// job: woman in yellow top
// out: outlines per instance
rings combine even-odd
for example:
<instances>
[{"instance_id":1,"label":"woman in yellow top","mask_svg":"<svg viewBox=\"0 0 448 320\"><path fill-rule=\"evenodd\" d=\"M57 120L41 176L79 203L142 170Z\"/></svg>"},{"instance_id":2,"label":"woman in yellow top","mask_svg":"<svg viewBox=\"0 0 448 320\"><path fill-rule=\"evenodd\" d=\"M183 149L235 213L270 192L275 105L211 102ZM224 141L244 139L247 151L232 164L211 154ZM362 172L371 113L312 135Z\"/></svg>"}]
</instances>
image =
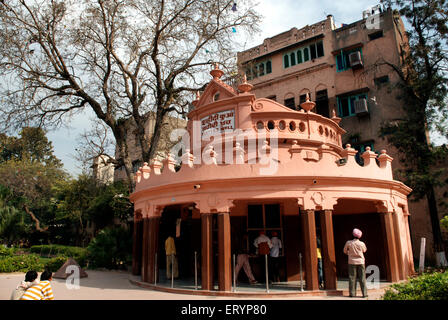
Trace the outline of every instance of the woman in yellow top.
<instances>
[{"instance_id":1,"label":"woman in yellow top","mask_svg":"<svg viewBox=\"0 0 448 320\"><path fill-rule=\"evenodd\" d=\"M169 235L165 242L166 262L166 275L167 279L170 279L172 275L173 277L174 278L178 278L178 264L176 254L176 250L175 243L174 239L172 235Z\"/></svg>"},{"instance_id":2,"label":"woman in yellow top","mask_svg":"<svg viewBox=\"0 0 448 320\"><path fill-rule=\"evenodd\" d=\"M317 250L318 268L319 285L322 289L324 285L323 276L323 269L322 262L321 247L321 243L319 238L317 238Z\"/></svg>"}]
</instances>

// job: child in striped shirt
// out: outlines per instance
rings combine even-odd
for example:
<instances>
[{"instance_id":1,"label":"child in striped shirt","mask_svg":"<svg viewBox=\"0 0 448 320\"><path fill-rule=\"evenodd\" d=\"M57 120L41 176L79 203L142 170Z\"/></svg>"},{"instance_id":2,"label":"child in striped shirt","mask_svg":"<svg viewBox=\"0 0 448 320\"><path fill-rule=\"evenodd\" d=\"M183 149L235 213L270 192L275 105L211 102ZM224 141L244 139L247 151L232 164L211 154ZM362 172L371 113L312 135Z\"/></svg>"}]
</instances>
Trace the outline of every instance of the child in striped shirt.
<instances>
[{"instance_id":1,"label":"child in striped shirt","mask_svg":"<svg viewBox=\"0 0 448 320\"><path fill-rule=\"evenodd\" d=\"M32 286L36 285L40 282L37 278L38 275L36 271L32 270L27 272L25 276L25 280L20 283L13 292L10 299L13 300L20 300L23 295L26 291L26 290Z\"/></svg>"},{"instance_id":2,"label":"child in striped shirt","mask_svg":"<svg viewBox=\"0 0 448 320\"><path fill-rule=\"evenodd\" d=\"M39 284L33 286L26 290L25 294L22 296L21 300L54 300L54 298L50 281L52 280L52 272L45 270L41 275Z\"/></svg>"}]
</instances>

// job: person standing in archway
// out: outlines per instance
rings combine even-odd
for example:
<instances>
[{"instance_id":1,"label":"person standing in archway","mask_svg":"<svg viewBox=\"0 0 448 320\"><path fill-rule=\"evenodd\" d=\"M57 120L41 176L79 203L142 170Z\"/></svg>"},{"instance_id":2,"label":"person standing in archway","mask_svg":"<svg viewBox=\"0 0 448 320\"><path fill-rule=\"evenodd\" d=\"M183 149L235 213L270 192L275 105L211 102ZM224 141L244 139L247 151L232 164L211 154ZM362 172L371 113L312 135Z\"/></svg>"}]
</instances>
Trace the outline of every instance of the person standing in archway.
<instances>
[{"instance_id":1,"label":"person standing in archway","mask_svg":"<svg viewBox=\"0 0 448 320\"><path fill-rule=\"evenodd\" d=\"M365 261L364 254L367 250L365 243L359 240L362 236L362 231L356 228L352 232L355 239L347 241L345 245L343 250L346 255L348 255L349 286L349 297L356 297L356 286L358 280L360 283L362 294L364 298L367 297L367 291L365 271Z\"/></svg>"},{"instance_id":2,"label":"person standing in archway","mask_svg":"<svg viewBox=\"0 0 448 320\"><path fill-rule=\"evenodd\" d=\"M168 238L167 238L165 242L166 262L166 275L167 279L170 279L173 275L173 278L177 279L178 277L178 264L176 254L176 248L174 239L172 234L170 234Z\"/></svg>"}]
</instances>

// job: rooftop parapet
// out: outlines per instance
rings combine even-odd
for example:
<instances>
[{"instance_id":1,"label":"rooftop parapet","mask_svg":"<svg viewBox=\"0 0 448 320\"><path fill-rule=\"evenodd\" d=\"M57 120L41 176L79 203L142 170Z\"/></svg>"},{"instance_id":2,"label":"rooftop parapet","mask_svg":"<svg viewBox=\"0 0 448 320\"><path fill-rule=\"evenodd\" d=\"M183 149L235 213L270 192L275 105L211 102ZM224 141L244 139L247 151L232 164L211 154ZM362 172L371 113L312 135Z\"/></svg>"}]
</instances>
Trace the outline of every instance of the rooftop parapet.
<instances>
[{"instance_id":1,"label":"rooftop parapet","mask_svg":"<svg viewBox=\"0 0 448 320\"><path fill-rule=\"evenodd\" d=\"M191 121L207 118L220 119L219 115L224 114L224 119L230 115L234 128L240 131L218 132L212 138L206 141L200 130L199 146L185 147L182 156L176 160L173 154L168 154L162 162L156 159L144 164L135 175L137 189L182 183L188 183L201 180L216 180L266 178L297 178L309 176L332 178L392 180L391 158L384 149L379 156L368 148L362 155L364 166L359 165L355 160L356 150L349 145L342 149L341 137L345 132L338 124L340 120L334 113L332 118L327 118L313 112L315 105L308 96L300 111L292 110L278 103L268 99L256 99L250 92L252 87L245 79L238 87L238 92L231 90L219 80L223 73L216 64L214 69L210 72L213 78L202 95L197 94L194 104L199 107L189 114L189 134L193 133ZM178 161L182 163L177 173L175 168ZM243 139L239 140L239 133L243 134ZM210 97L222 97L216 99Z\"/></svg>"}]
</instances>

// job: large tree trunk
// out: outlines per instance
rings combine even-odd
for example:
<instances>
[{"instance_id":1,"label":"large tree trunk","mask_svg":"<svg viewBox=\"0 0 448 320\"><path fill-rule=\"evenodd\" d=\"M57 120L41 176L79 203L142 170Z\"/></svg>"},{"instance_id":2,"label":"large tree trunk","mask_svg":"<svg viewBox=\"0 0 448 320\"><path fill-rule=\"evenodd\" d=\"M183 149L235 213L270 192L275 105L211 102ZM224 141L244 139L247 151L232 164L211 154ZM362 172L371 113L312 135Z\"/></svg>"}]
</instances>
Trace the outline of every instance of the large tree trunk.
<instances>
[{"instance_id":1,"label":"large tree trunk","mask_svg":"<svg viewBox=\"0 0 448 320\"><path fill-rule=\"evenodd\" d=\"M428 192L426 196L428 204L429 212L431 223L433 236L434 248L436 252L446 251L443 246L443 242L438 212L437 203L436 201L434 188L431 184L428 189Z\"/></svg>"},{"instance_id":2,"label":"large tree trunk","mask_svg":"<svg viewBox=\"0 0 448 320\"><path fill-rule=\"evenodd\" d=\"M35 223L36 230L41 232L45 232L48 230L48 226L43 228L40 226L40 222L26 204L23 205L25 211L31 218Z\"/></svg>"}]
</instances>

